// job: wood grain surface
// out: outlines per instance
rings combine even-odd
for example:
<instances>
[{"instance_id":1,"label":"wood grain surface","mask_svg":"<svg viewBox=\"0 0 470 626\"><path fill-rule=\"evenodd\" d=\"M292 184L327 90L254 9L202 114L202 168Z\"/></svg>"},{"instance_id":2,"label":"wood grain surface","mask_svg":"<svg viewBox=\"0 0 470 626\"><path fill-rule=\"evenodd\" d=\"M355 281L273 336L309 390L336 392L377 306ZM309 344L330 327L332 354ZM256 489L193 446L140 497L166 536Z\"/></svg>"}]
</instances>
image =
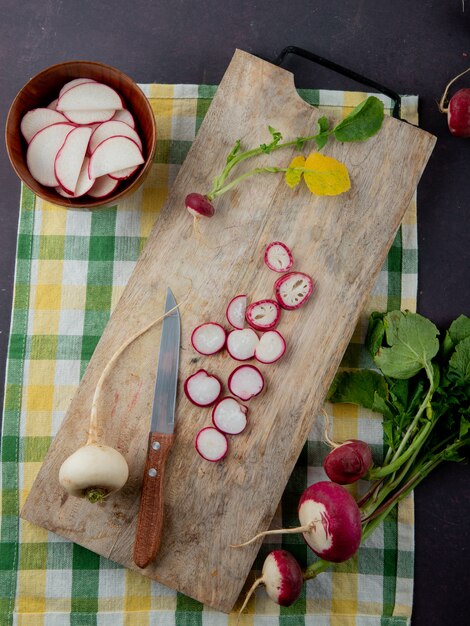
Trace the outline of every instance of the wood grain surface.
<instances>
[{"instance_id":1,"label":"wood grain surface","mask_svg":"<svg viewBox=\"0 0 470 626\"><path fill-rule=\"evenodd\" d=\"M269 526L285 486L353 332L359 313L372 287L434 145L434 137L404 122L386 118L379 134L360 145L331 143L323 151L347 164L353 184L349 192L337 198L316 197L300 186L292 192L281 178L270 174L252 179L218 199L216 216L201 223L201 236L196 238L183 201L188 191L207 191L208 183L223 166L226 156L238 138L248 147L266 141L268 124L282 131L286 139L312 133L320 113L297 96L291 74L244 52L236 52L127 286L98 345L59 432L50 449L22 511L23 517L134 570L133 548L155 379L155 363L161 328L152 329L123 353L104 390L101 405L103 441L118 448L129 461L130 477L124 489L99 506L66 495L58 483L58 469L65 458L86 441L88 419L94 388L105 364L129 335L147 324L163 306L166 289L169 285L182 306L182 345L174 445L168 459L165 489L165 525L159 556L142 573L222 611L230 611L240 593L260 544L234 550L228 546L245 540ZM287 340L287 354L275 365L260 366L267 382L265 393L249 402L250 422L243 435L230 438L230 450L223 463L204 462L193 449L196 432L210 422L210 410L193 407L183 395L182 381L201 366L225 380L237 364L225 353L209 357L196 356L188 340L194 327L205 320L223 322L227 302L238 293L248 293L251 300L270 296L276 276L263 263L264 248L272 240L282 240L293 249L297 269L309 273L316 282L316 292L304 308L283 314L279 328ZM285 166L295 153L289 149L260 157L258 163ZM241 165L240 173L253 166Z\"/></svg>"}]
</instances>

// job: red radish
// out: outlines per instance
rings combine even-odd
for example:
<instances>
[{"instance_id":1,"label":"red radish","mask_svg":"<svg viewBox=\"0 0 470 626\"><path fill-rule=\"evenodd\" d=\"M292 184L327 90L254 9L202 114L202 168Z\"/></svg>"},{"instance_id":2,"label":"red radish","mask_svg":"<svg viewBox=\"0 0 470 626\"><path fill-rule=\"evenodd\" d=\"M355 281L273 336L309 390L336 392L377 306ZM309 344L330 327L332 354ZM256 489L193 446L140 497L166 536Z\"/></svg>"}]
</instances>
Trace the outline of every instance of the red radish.
<instances>
[{"instance_id":1,"label":"red radish","mask_svg":"<svg viewBox=\"0 0 470 626\"><path fill-rule=\"evenodd\" d=\"M245 317L249 325L256 330L265 331L274 329L279 323L281 313L279 305L276 301L270 299L266 299L251 303L248 307L247 306Z\"/></svg>"},{"instance_id":2,"label":"red radish","mask_svg":"<svg viewBox=\"0 0 470 626\"><path fill-rule=\"evenodd\" d=\"M286 350L286 343L282 335L278 331L274 330L263 333L255 350L254 356L259 362L267 364L274 363L282 357Z\"/></svg>"},{"instance_id":3,"label":"red radish","mask_svg":"<svg viewBox=\"0 0 470 626\"><path fill-rule=\"evenodd\" d=\"M195 217L211 217L214 215L215 211L214 207L211 203L207 198L201 194L197 193L191 193L186 196L185 203L187 210Z\"/></svg>"},{"instance_id":4,"label":"red radish","mask_svg":"<svg viewBox=\"0 0 470 626\"><path fill-rule=\"evenodd\" d=\"M65 93L73 87L74 87L80 84L92 82L98 82L90 78L78 78L72 80L68 82L63 86L59 92L59 98Z\"/></svg>"},{"instance_id":5,"label":"red radish","mask_svg":"<svg viewBox=\"0 0 470 626\"><path fill-rule=\"evenodd\" d=\"M189 400L194 404L201 407L209 406L215 403L220 396L222 388L220 380L213 375L208 374L207 370L201 369L186 379L184 386L185 393Z\"/></svg>"},{"instance_id":6,"label":"red radish","mask_svg":"<svg viewBox=\"0 0 470 626\"><path fill-rule=\"evenodd\" d=\"M119 181L111 178L107 174L96 179L94 184L88 192L89 196L97 198L101 198L106 196L113 192L119 183Z\"/></svg>"},{"instance_id":7,"label":"red radish","mask_svg":"<svg viewBox=\"0 0 470 626\"><path fill-rule=\"evenodd\" d=\"M256 348L257 348L259 341L257 334L252 329L246 328L248 329L234 330L229 333L227 337L227 350L232 358L240 361L244 361L254 357Z\"/></svg>"},{"instance_id":8,"label":"red radish","mask_svg":"<svg viewBox=\"0 0 470 626\"><path fill-rule=\"evenodd\" d=\"M198 453L206 460L213 462L221 461L226 456L228 449L228 441L225 435L217 429L213 427L205 427L199 431L196 437L195 446Z\"/></svg>"},{"instance_id":9,"label":"red radish","mask_svg":"<svg viewBox=\"0 0 470 626\"><path fill-rule=\"evenodd\" d=\"M134 166L113 172L109 174L110 177L115 179L116 180L123 180L128 178L137 170L139 166L137 165L138 166Z\"/></svg>"},{"instance_id":10,"label":"red radish","mask_svg":"<svg viewBox=\"0 0 470 626\"><path fill-rule=\"evenodd\" d=\"M58 98L56 98L48 104L46 108L49 109L56 110L56 106L58 101Z\"/></svg>"},{"instance_id":11,"label":"red radish","mask_svg":"<svg viewBox=\"0 0 470 626\"><path fill-rule=\"evenodd\" d=\"M275 282L274 289L276 298L282 308L288 310L293 310L298 308L306 302L312 294L313 288L313 281L311 277L304 273L300 272L291 272L282 276Z\"/></svg>"},{"instance_id":12,"label":"red radish","mask_svg":"<svg viewBox=\"0 0 470 626\"><path fill-rule=\"evenodd\" d=\"M135 129L135 122L133 117L131 113L126 109L118 109L111 120L116 121L121 121L127 124L132 128Z\"/></svg>"},{"instance_id":13,"label":"red radish","mask_svg":"<svg viewBox=\"0 0 470 626\"><path fill-rule=\"evenodd\" d=\"M110 120L116 111L113 109L101 109L99 110L80 110L76 111L74 110L64 111L63 114L67 119L69 121L76 124L85 125L97 123L102 123Z\"/></svg>"},{"instance_id":14,"label":"red radish","mask_svg":"<svg viewBox=\"0 0 470 626\"><path fill-rule=\"evenodd\" d=\"M89 148L90 154L94 152L95 148L104 140L114 136L126 136L134 140L142 151L142 143L136 131L124 122L110 120L97 126L90 139Z\"/></svg>"},{"instance_id":15,"label":"red radish","mask_svg":"<svg viewBox=\"0 0 470 626\"><path fill-rule=\"evenodd\" d=\"M54 170L55 175L60 186L69 194L75 194L75 191L84 160L89 140L92 132L90 128L86 127L77 127L68 134L63 145L58 152L55 159Z\"/></svg>"},{"instance_id":16,"label":"red radish","mask_svg":"<svg viewBox=\"0 0 470 626\"><path fill-rule=\"evenodd\" d=\"M60 123L67 123L68 121L62 114L54 110L47 108L38 108L29 111L23 116L20 127L22 133L27 142L29 143L35 134L44 128L53 124Z\"/></svg>"},{"instance_id":17,"label":"red radish","mask_svg":"<svg viewBox=\"0 0 470 626\"><path fill-rule=\"evenodd\" d=\"M293 266L294 260L291 251L283 242L277 241L269 244L265 250L264 261L268 268L279 273L287 272Z\"/></svg>"},{"instance_id":18,"label":"red radish","mask_svg":"<svg viewBox=\"0 0 470 626\"><path fill-rule=\"evenodd\" d=\"M264 387L265 383L264 378L260 371L257 367L250 365L243 365L236 368L230 375L228 381L228 386L231 393L241 399L246 401L260 394Z\"/></svg>"},{"instance_id":19,"label":"red radish","mask_svg":"<svg viewBox=\"0 0 470 626\"><path fill-rule=\"evenodd\" d=\"M353 483L363 477L368 471L372 464L372 454L370 446L366 442L359 440L348 440L334 448L325 458L323 462L323 466L326 473L329 478L336 483L343 485Z\"/></svg>"},{"instance_id":20,"label":"red radish","mask_svg":"<svg viewBox=\"0 0 470 626\"><path fill-rule=\"evenodd\" d=\"M67 123L57 123L42 129L32 139L27 150L26 159L28 168L33 178L42 185L54 187L59 185L54 172L54 163L57 154L64 142L68 134L77 127Z\"/></svg>"},{"instance_id":21,"label":"red radish","mask_svg":"<svg viewBox=\"0 0 470 626\"><path fill-rule=\"evenodd\" d=\"M217 353L224 347L226 339L226 331L221 325L213 322L210 322L197 326L192 333L191 338L191 343L195 350L201 354L205 355L209 355Z\"/></svg>"},{"instance_id":22,"label":"red radish","mask_svg":"<svg viewBox=\"0 0 470 626\"><path fill-rule=\"evenodd\" d=\"M256 580L250 589L239 612L240 615L246 607L251 596L257 587L262 584L265 586L266 592L270 599L280 606L289 606L295 602L300 595L303 583L303 574L299 564L291 554L284 550L273 550L265 559L262 570L262 576Z\"/></svg>"},{"instance_id":23,"label":"red radish","mask_svg":"<svg viewBox=\"0 0 470 626\"><path fill-rule=\"evenodd\" d=\"M121 170L125 168L136 166L142 164L144 160L142 153L138 146L132 139L122 136L115 136L105 140L97 146L90 158L89 167L89 177L95 178Z\"/></svg>"},{"instance_id":24,"label":"red radish","mask_svg":"<svg viewBox=\"0 0 470 626\"><path fill-rule=\"evenodd\" d=\"M238 295L233 298L228 305L226 311L226 317L229 323L236 329L242 330L244 328L245 316L247 301L247 296L243 294L242 295Z\"/></svg>"},{"instance_id":25,"label":"red radish","mask_svg":"<svg viewBox=\"0 0 470 626\"><path fill-rule=\"evenodd\" d=\"M218 401L212 410L212 422L217 429L224 433L232 435L240 434L245 429L247 422L247 414L248 410L245 406L240 404L237 400L231 397L224 397Z\"/></svg>"},{"instance_id":26,"label":"red radish","mask_svg":"<svg viewBox=\"0 0 470 626\"><path fill-rule=\"evenodd\" d=\"M104 84L96 82L83 82L72 87L59 96L59 100L57 106L57 111L66 111L103 110L115 110L123 108L123 104L120 96L114 89Z\"/></svg>"},{"instance_id":27,"label":"red radish","mask_svg":"<svg viewBox=\"0 0 470 626\"><path fill-rule=\"evenodd\" d=\"M456 136L465 137L470 137L470 88L464 88L457 91L451 98L446 108L445 104L449 87L459 78L470 71L470 67L468 69L454 77L447 85L439 103L439 111L447 114L448 127L451 133Z\"/></svg>"}]
</instances>

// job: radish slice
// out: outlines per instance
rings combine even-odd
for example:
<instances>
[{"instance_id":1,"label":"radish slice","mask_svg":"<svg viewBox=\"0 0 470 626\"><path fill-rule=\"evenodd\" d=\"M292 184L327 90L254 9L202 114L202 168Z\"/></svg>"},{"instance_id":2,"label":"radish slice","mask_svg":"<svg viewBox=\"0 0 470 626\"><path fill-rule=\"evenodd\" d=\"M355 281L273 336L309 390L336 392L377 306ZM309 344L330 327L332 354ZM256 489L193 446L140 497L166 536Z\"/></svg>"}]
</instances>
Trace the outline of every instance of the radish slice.
<instances>
[{"instance_id":1,"label":"radish slice","mask_svg":"<svg viewBox=\"0 0 470 626\"><path fill-rule=\"evenodd\" d=\"M77 110L63 111L63 115L71 122L77 124L86 125L96 123L102 123L110 120L113 116L115 112L115 109L104 109L100 110Z\"/></svg>"},{"instance_id":2,"label":"radish slice","mask_svg":"<svg viewBox=\"0 0 470 626\"><path fill-rule=\"evenodd\" d=\"M46 107L47 109L56 110L56 106L58 101L58 98L56 98Z\"/></svg>"},{"instance_id":3,"label":"radish slice","mask_svg":"<svg viewBox=\"0 0 470 626\"><path fill-rule=\"evenodd\" d=\"M199 326L192 332L191 339L191 343L195 350L201 354L205 355L209 355L217 353L224 347L226 339L226 333L224 328L220 324L209 322Z\"/></svg>"},{"instance_id":4,"label":"radish slice","mask_svg":"<svg viewBox=\"0 0 470 626\"><path fill-rule=\"evenodd\" d=\"M274 289L276 298L282 308L288 310L293 310L298 308L304 304L309 298L312 293L314 287L312 278L306 274L301 272L291 272L282 276L275 282Z\"/></svg>"},{"instance_id":5,"label":"radish slice","mask_svg":"<svg viewBox=\"0 0 470 626\"><path fill-rule=\"evenodd\" d=\"M96 182L88 177L88 157L85 157L83 162L76 186L75 191L73 195L69 193L59 186L55 188L56 192L60 195L67 198L76 198L86 194L91 188L94 184Z\"/></svg>"},{"instance_id":6,"label":"radish slice","mask_svg":"<svg viewBox=\"0 0 470 626\"><path fill-rule=\"evenodd\" d=\"M55 186L55 191L61 196L67 198L75 198L76 196L72 194L67 193L62 187L58 186L56 188Z\"/></svg>"},{"instance_id":7,"label":"radish slice","mask_svg":"<svg viewBox=\"0 0 470 626\"><path fill-rule=\"evenodd\" d=\"M254 357L256 348L257 348L259 341L257 334L252 329L246 328L248 329L234 330L229 333L227 339L227 349L231 357L235 359L235 360L244 361Z\"/></svg>"},{"instance_id":8,"label":"radish slice","mask_svg":"<svg viewBox=\"0 0 470 626\"><path fill-rule=\"evenodd\" d=\"M212 411L212 422L217 429L224 433L234 435L239 434L245 429L247 422L247 415L248 409L232 397L225 397L218 401Z\"/></svg>"},{"instance_id":9,"label":"radish slice","mask_svg":"<svg viewBox=\"0 0 470 626\"><path fill-rule=\"evenodd\" d=\"M139 166L138 165L113 172L109 173L109 176L114 179L120 181L128 178L137 170Z\"/></svg>"},{"instance_id":10,"label":"radish slice","mask_svg":"<svg viewBox=\"0 0 470 626\"><path fill-rule=\"evenodd\" d=\"M92 187L88 192L89 196L97 198L101 198L106 196L113 192L119 183L119 181L114 179L107 175L105 175L96 179Z\"/></svg>"},{"instance_id":11,"label":"radish slice","mask_svg":"<svg viewBox=\"0 0 470 626\"><path fill-rule=\"evenodd\" d=\"M218 378L209 374L203 368L186 379L184 386L185 394L192 403L198 406L204 407L214 404L221 394L222 386Z\"/></svg>"},{"instance_id":12,"label":"radish slice","mask_svg":"<svg viewBox=\"0 0 470 626\"><path fill-rule=\"evenodd\" d=\"M256 348L254 356L259 362L267 364L273 363L282 357L286 350L286 343L282 335L277 330L266 332L262 335Z\"/></svg>"},{"instance_id":13,"label":"radish slice","mask_svg":"<svg viewBox=\"0 0 470 626\"><path fill-rule=\"evenodd\" d=\"M74 87L80 84L92 82L98 82L94 80L89 78L78 78L70 81L65 84L61 89L59 93L59 99L65 93L73 87Z\"/></svg>"},{"instance_id":14,"label":"radish slice","mask_svg":"<svg viewBox=\"0 0 470 626\"><path fill-rule=\"evenodd\" d=\"M54 172L54 163L57 154L64 142L68 134L77 127L67 123L57 123L42 129L32 139L27 150L26 159L28 168L33 178L42 185L47 186L55 187L59 185Z\"/></svg>"},{"instance_id":15,"label":"radish slice","mask_svg":"<svg viewBox=\"0 0 470 626\"><path fill-rule=\"evenodd\" d=\"M57 180L62 188L68 193L75 195L75 191L84 160L89 140L92 132L90 128L86 127L77 127L68 134L64 143L56 155L54 169Z\"/></svg>"},{"instance_id":16,"label":"radish slice","mask_svg":"<svg viewBox=\"0 0 470 626\"><path fill-rule=\"evenodd\" d=\"M261 373L257 367L250 365L242 365L235 369L230 375L228 381L228 386L232 394L245 401L261 393L264 387L264 379Z\"/></svg>"},{"instance_id":17,"label":"radish slice","mask_svg":"<svg viewBox=\"0 0 470 626\"><path fill-rule=\"evenodd\" d=\"M118 109L111 120L116 121L121 121L127 124L132 128L135 129L135 122L133 117L131 113L126 109Z\"/></svg>"},{"instance_id":18,"label":"radish slice","mask_svg":"<svg viewBox=\"0 0 470 626\"><path fill-rule=\"evenodd\" d=\"M273 271L281 273L286 272L292 267L294 260L290 250L283 242L277 241L269 244L265 250L264 259L265 264Z\"/></svg>"},{"instance_id":19,"label":"radish slice","mask_svg":"<svg viewBox=\"0 0 470 626\"><path fill-rule=\"evenodd\" d=\"M245 316L246 309L247 303L247 296L243 294L242 295L238 295L233 298L228 305L226 311L226 317L229 323L235 328L240 330L244 328Z\"/></svg>"},{"instance_id":20,"label":"radish slice","mask_svg":"<svg viewBox=\"0 0 470 626\"><path fill-rule=\"evenodd\" d=\"M228 449L228 441L225 435L214 427L206 427L198 432L195 443L195 447L200 456L209 461L214 462L220 461L226 456Z\"/></svg>"},{"instance_id":21,"label":"radish slice","mask_svg":"<svg viewBox=\"0 0 470 626\"><path fill-rule=\"evenodd\" d=\"M126 136L134 140L142 151L142 143L136 131L124 122L111 120L98 125L94 131L90 139L89 152L93 153L96 147L103 141L113 136Z\"/></svg>"},{"instance_id":22,"label":"radish slice","mask_svg":"<svg viewBox=\"0 0 470 626\"><path fill-rule=\"evenodd\" d=\"M20 129L25 139L29 143L36 133L48 126L59 123L67 123L68 121L62 114L49 108L37 108L26 113L22 119Z\"/></svg>"},{"instance_id":23,"label":"radish slice","mask_svg":"<svg viewBox=\"0 0 470 626\"><path fill-rule=\"evenodd\" d=\"M64 111L105 110L115 110L123 108L122 100L118 93L110 87L104 84L96 82L83 82L68 89L60 96L57 105L57 111Z\"/></svg>"},{"instance_id":24,"label":"radish slice","mask_svg":"<svg viewBox=\"0 0 470 626\"><path fill-rule=\"evenodd\" d=\"M100 144L96 148L91 156L89 164L89 176L93 178L97 178L106 174L110 174L126 168L135 167L145 162L141 151L136 143L130 138L123 136L115 136L105 140Z\"/></svg>"},{"instance_id":25,"label":"radish slice","mask_svg":"<svg viewBox=\"0 0 470 626\"><path fill-rule=\"evenodd\" d=\"M270 330L275 328L279 322L281 313L279 305L275 300L267 299L255 302L249 305L246 310L246 320L250 326L256 330L265 331Z\"/></svg>"}]
</instances>

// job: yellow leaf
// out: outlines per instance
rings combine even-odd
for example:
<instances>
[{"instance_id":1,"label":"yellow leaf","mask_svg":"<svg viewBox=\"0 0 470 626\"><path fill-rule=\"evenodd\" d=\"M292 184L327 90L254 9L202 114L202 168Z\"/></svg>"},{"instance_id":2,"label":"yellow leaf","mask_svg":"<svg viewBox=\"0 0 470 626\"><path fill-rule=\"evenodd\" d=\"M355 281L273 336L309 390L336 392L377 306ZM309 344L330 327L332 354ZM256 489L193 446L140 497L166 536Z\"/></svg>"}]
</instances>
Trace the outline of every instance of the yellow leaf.
<instances>
[{"instance_id":1,"label":"yellow leaf","mask_svg":"<svg viewBox=\"0 0 470 626\"><path fill-rule=\"evenodd\" d=\"M305 162L305 168L314 171L310 172L304 172L304 178L308 188L313 193L317 195L338 195L348 190L351 186L348 171L345 165L333 158L321 154L317 152L313 152L307 158Z\"/></svg>"},{"instance_id":2,"label":"yellow leaf","mask_svg":"<svg viewBox=\"0 0 470 626\"><path fill-rule=\"evenodd\" d=\"M305 166L305 156L297 156L290 162L289 168L286 172L285 177L286 183L292 188L296 187L299 183L301 179L302 173L301 171L296 171L290 168L300 168Z\"/></svg>"}]
</instances>

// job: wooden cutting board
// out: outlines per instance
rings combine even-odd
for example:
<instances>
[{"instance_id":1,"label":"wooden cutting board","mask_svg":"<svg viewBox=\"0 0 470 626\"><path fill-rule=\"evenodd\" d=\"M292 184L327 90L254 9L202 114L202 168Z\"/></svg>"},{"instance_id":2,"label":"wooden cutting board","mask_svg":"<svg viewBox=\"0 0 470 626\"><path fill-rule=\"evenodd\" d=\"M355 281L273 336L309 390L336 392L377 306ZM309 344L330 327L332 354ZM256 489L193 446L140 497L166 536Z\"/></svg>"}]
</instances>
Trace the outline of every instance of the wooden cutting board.
<instances>
[{"instance_id":1,"label":"wooden cutting board","mask_svg":"<svg viewBox=\"0 0 470 626\"><path fill-rule=\"evenodd\" d=\"M268 124L281 131L286 140L315 132L319 111L303 101L296 93L292 74L239 50L233 58L131 278L98 345L61 428L50 449L22 511L22 517L134 570L132 555L161 327L149 331L123 353L105 386L100 409L103 440L119 449L128 460L131 475L125 488L98 506L67 495L58 483L58 469L65 458L85 442L92 396L98 379L108 360L126 339L162 312L166 287L170 286L179 302L187 299L182 311L182 336L175 444L167 467L164 535L160 555L142 574L223 611L230 611L238 597L261 544L233 550L228 544L240 542L268 528L288 479L347 346L362 307L372 287L434 145L435 137L406 123L387 118L379 134L364 143L342 145L331 141L323 152L347 164L353 184L349 192L339 197L314 197L302 185L291 191L280 176L268 174L251 178L216 201L217 215L201 224L202 237L194 237L192 221L184 207L184 197L191 191L206 192L238 137L247 148L269 140ZM225 322L225 307L234 294L247 293L252 300L271 296L276 275L263 265L264 246L274 240L283 240L294 251L296 269L309 273L316 281L316 291L306 306L294 312L284 312L279 329L286 337L288 352L277 364L261 366L267 385L265 394L249 402L249 426L241 436L231 437L228 458L214 465L201 459L193 449L196 432L210 422L210 410L194 407L185 399L182 382L202 366L225 380L237 364L226 354L200 358L189 345L190 332L203 321ZM258 163L287 166L295 152L288 148L259 158ZM240 173L254 166L240 165Z\"/></svg>"}]
</instances>

